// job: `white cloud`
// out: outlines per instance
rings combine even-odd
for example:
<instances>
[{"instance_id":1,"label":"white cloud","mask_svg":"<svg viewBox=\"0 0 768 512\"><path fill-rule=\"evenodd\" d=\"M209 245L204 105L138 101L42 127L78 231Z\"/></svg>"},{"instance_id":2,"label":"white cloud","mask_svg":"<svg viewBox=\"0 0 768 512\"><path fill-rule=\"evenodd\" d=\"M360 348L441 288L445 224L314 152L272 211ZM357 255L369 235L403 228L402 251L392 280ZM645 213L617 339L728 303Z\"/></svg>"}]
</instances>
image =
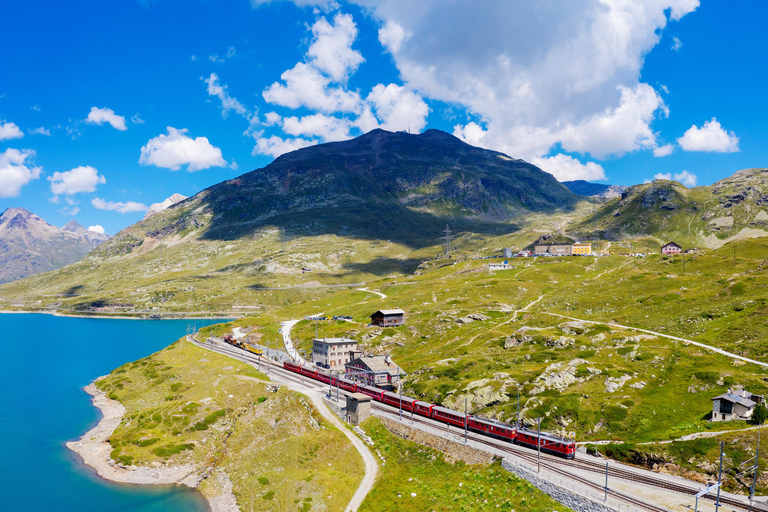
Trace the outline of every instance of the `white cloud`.
<instances>
[{"instance_id":1,"label":"white cloud","mask_svg":"<svg viewBox=\"0 0 768 512\"><path fill-rule=\"evenodd\" d=\"M248 110L237 99L230 96L228 90L228 86L219 84L219 78L216 73L212 73L207 79L203 79L207 86L207 91L209 95L218 97L220 99L222 107L222 117L226 118L231 110L242 116L248 116L249 114Z\"/></svg>"},{"instance_id":2,"label":"white cloud","mask_svg":"<svg viewBox=\"0 0 768 512\"><path fill-rule=\"evenodd\" d=\"M331 80L311 65L304 63L297 63L293 68L286 71L280 76L284 84L275 82L262 93L263 98L270 103L294 109L304 107L326 113L343 112L349 113L361 111L361 100L359 94L336 87L330 86Z\"/></svg>"},{"instance_id":3,"label":"white cloud","mask_svg":"<svg viewBox=\"0 0 768 512\"><path fill-rule=\"evenodd\" d=\"M236 50L233 46L229 46L227 51L226 56L227 59L234 57L236 54Z\"/></svg>"},{"instance_id":4,"label":"white cloud","mask_svg":"<svg viewBox=\"0 0 768 512\"><path fill-rule=\"evenodd\" d=\"M137 112L136 114L135 114L131 117L131 121L132 123L141 125L145 124L145 122L140 116Z\"/></svg>"},{"instance_id":5,"label":"white cloud","mask_svg":"<svg viewBox=\"0 0 768 512\"><path fill-rule=\"evenodd\" d=\"M381 43L390 53L395 54L400 50L404 41L409 38L411 34L406 34L402 26L396 22L388 20L383 27L378 30L378 38Z\"/></svg>"},{"instance_id":6,"label":"white cloud","mask_svg":"<svg viewBox=\"0 0 768 512\"><path fill-rule=\"evenodd\" d=\"M0 141L18 138L22 138L24 135L23 133L15 123L11 122L6 122L0 119Z\"/></svg>"},{"instance_id":7,"label":"white cloud","mask_svg":"<svg viewBox=\"0 0 768 512\"><path fill-rule=\"evenodd\" d=\"M607 180L605 172L602 166L594 162L583 163L576 159L568 155L563 154L559 154L549 157L532 159L532 163L546 172L550 173L560 182L566 181L581 180L591 181L598 180Z\"/></svg>"},{"instance_id":8,"label":"white cloud","mask_svg":"<svg viewBox=\"0 0 768 512\"><path fill-rule=\"evenodd\" d=\"M337 14L332 25L322 16L312 27L314 40L307 52L313 66L326 74L335 82L344 82L357 68L364 60L360 52L353 50L351 46L357 36L357 28L350 14Z\"/></svg>"},{"instance_id":9,"label":"white cloud","mask_svg":"<svg viewBox=\"0 0 768 512\"><path fill-rule=\"evenodd\" d=\"M281 155L298 149L316 144L316 141L301 139L303 138L285 139L274 135L268 138L263 137L258 139L254 148L252 154L260 154L269 155L276 158Z\"/></svg>"},{"instance_id":10,"label":"white cloud","mask_svg":"<svg viewBox=\"0 0 768 512\"><path fill-rule=\"evenodd\" d=\"M456 124L454 127L453 135L471 145L477 146L481 145L481 142L487 133L480 125L473 121L465 125Z\"/></svg>"},{"instance_id":11,"label":"white cloud","mask_svg":"<svg viewBox=\"0 0 768 512\"><path fill-rule=\"evenodd\" d=\"M217 55L218 54L213 54L208 57L210 62L217 63L221 63L225 62L225 60Z\"/></svg>"},{"instance_id":12,"label":"white cloud","mask_svg":"<svg viewBox=\"0 0 768 512\"><path fill-rule=\"evenodd\" d=\"M683 134L677 141L681 148L686 151L725 152L739 152L739 139L734 132L726 132L714 117L709 121L705 122L701 129L694 125Z\"/></svg>"},{"instance_id":13,"label":"white cloud","mask_svg":"<svg viewBox=\"0 0 768 512\"><path fill-rule=\"evenodd\" d=\"M40 167L30 167L25 163L26 159L34 155L34 152L30 150L20 150L9 148L0 153L0 198L18 197L22 187L31 181L39 178L42 168Z\"/></svg>"},{"instance_id":14,"label":"white cloud","mask_svg":"<svg viewBox=\"0 0 768 512\"><path fill-rule=\"evenodd\" d=\"M90 231L101 234L105 234L106 232L104 227L100 225L92 225L87 228L88 231Z\"/></svg>"},{"instance_id":15,"label":"white cloud","mask_svg":"<svg viewBox=\"0 0 768 512\"><path fill-rule=\"evenodd\" d=\"M673 37L673 42L670 48L674 51L678 51L682 48L683 44L681 40L677 37Z\"/></svg>"},{"instance_id":16,"label":"white cloud","mask_svg":"<svg viewBox=\"0 0 768 512\"><path fill-rule=\"evenodd\" d=\"M377 118L381 121L381 128L392 131L409 129L413 132L419 133L426 125L426 119L430 109L421 97L406 87L393 84L386 85L377 84L365 100L373 107Z\"/></svg>"},{"instance_id":17,"label":"white cloud","mask_svg":"<svg viewBox=\"0 0 768 512\"><path fill-rule=\"evenodd\" d=\"M47 178L51 183L50 187L53 194L58 195L62 194L69 195L80 193L90 193L95 191L97 185L106 183L104 176L98 175L98 171L94 168L90 166L79 166L69 171L63 172L56 172L51 176Z\"/></svg>"},{"instance_id":18,"label":"white cloud","mask_svg":"<svg viewBox=\"0 0 768 512\"><path fill-rule=\"evenodd\" d=\"M230 169L234 170L238 170L239 168L239 167L235 160L233 159L229 166Z\"/></svg>"},{"instance_id":19,"label":"white cloud","mask_svg":"<svg viewBox=\"0 0 768 512\"><path fill-rule=\"evenodd\" d=\"M659 42L665 26L699 7L699 0L574 0L570 2L447 2L436 0L405 2L398 0L352 0L364 7L381 25L379 39L392 53L404 84L424 97L464 106L472 116L484 120L482 145L520 157L530 158L547 154L558 142L570 150L601 157L639 150L653 150L657 144L651 125L656 116L666 114L666 107L650 85L639 82L645 57Z\"/></svg>"},{"instance_id":20,"label":"white cloud","mask_svg":"<svg viewBox=\"0 0 768 512\"><path fill-rule=\"evenodd\" d=\"M78 207L76 206L70 209L66 208L66 207L58 211L64 215L68 215L75 216L82 210Z\"/></svg>"},{"instance_id":21,"label":"white cloud","mask_svg":"<svg viewBox=\"0 0 768 512\"><path fill-rule=\"evenodd\" d=\"M32 135L40 135L51 136L50 130L44 127L40 127L29 130L27 131Z\"/></svg>"},{"instance_id":22,"label":"white cloud","mask_svg":"<svg viewBox=\"0 0 768 512\"><path fill-rule=\"evenodd\" d=\"M223 159L221 150L211 144L206 137L198 137L194 139L186 135L188 129L178 129L168 126L168 135L162 134L149 140L147 144L141 148L141 155L139 161L140 165L152 165L177 171L181 166L186 165L189 172L215 167L224 167L228 163Z\"/></svg>"},{"instance_id":23,"label":"white cloud","mask_svg":"<svg viewBox=\"0 0 768 512\"><path fill-rule=\"evenodd\" d=\"M350 126L349 121L342 119L321 114L314 114L300 118L293 116L282 119L282 127L284 132L293 136L300 136L319 137L325 142L345 140L350 138L349 130Z\"/></svg>"},{"instance_id":24,"label":"white cloud","mask_svg":"<svg viewBox=\"0 0 768 512\"><path fill-rule=\"evenodd\" d=\"M90 124L101 125L105 123L109 123L114 128L121 131L127 130L125 119L123 116L116 115L113 109L92 107L85 121Z\"/></svg>"},{"instance_id":25,"label":"white cloud","mask_svg":"<svg viewBox=\"0 0 768 512\"><path fill-rule=\"evenodd\" d=\"M37 105L32 105L34 106L30 107L30 110L37 112L40 112L41 110L41 108Z\"/></svg>"},{"instance_id":26,"label":"white cloud","mask_svg":"<svg viewBox=\"0 0 768 512\"><path fill-rule=\"evenodd\" d=\"M670 173L658 173L654 175L653 179L656 180L658 179L663 180L673 180L677 181L690 188L696 186L697 179L696 175L684 169L682 172L673 175ZM650 181L648 179L643 183L647 183Z\"/></svg>"},{"instance_id":27,"label":"white cloud","mask_svg":"<svg viewBox=\"0 0 768 512\"><path fill-rule=\"evenodd\" d=\"M265 121L263 124L266 126L273 126L280 123L281 119L280 115L273 111L274 112L268 112L265 116Z\"/></svg>"},{"instance_id":28,"label":"white cloud","mask_svg":"<svg viewBox=\"0 0 768 512\"><path fill-rule=\"evenodd\" d=\"M149 207L141 203L131 201L125 202L111 202L97 197L92 199L91 203L95 208L100 210L115 211L122 213L141 212L147 211Z\"/></svg>"},{"instance_id":29,"label":"white cloud","mask_svg":"<svg viewBox=\"0 0 768 512\"><path fill-rule=\"evenodd\" d=\"M674 144L665 144L667 145L660 146L653 149L653 155L656 157L662 157L670 155L674 152Z\"/></svg>"}]
</instances>

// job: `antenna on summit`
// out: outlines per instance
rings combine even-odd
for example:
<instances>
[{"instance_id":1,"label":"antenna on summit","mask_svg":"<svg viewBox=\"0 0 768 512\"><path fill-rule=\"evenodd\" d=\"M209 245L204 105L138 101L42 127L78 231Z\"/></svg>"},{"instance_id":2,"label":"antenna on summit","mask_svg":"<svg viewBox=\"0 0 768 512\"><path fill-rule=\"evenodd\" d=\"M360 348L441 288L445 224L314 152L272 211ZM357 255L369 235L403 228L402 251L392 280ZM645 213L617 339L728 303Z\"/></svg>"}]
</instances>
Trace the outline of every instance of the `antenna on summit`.
<instances>
[{"instance_id":1,"label":"antenna on summit","mask_svg":"<svg viewBox=\"0 0 768 512\"><path fill-rule=\"evenodd\" d=\"M410 130L410 120L409 123L408 128L408 132L409 134L411 133Z\"/></svg>"},{"instance_id":2,"label":"antenna on summit","mask_svg":"<svg viewBox=\"0 0 768 512\"><path fill-rule=\"evenodd\" d=\"M451 247L451 232L449 228L449 225L447 223L444 233L446 233L445 239L446 247L445 251L445 255L448 256L450 255Z\"/></svg>"}]
</instances>

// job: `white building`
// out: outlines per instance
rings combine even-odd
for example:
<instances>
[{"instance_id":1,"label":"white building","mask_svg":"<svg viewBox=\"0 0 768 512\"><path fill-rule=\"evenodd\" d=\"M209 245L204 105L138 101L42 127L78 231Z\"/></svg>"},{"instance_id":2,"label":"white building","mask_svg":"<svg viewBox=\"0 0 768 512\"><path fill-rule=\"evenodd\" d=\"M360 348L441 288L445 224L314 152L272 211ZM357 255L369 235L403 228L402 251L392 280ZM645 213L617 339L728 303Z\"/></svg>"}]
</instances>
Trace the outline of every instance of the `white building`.
<instances>
[{"instance_id":1,"label":"white building","mask_svg":"<svg viewBox=\"0 0 768 512\"><path fill-rule=\"evenodd\" d=\"M713 403L712 421L722 421L745 420L750 418L756 405L763 402L763 397L760 395L756 395L742 389L738 390L733 390L729 389L727 393L718 396L712 399Z\"/></svg>"},{"instance_id":2,"label":"white building","mask_svg":"<svg viewBox=\"0 0 768 512\"><path fill-rule=\"evenodd\" d=\"M507 258L512 257L512 249L510 248L504 248L503 251L503 257Z\"/></svg>"},{"instance_id":3,"label":"white building","mask_svg":"<svg viewBox=\"0 0 768 512\"><path fill-rule=\"evenodd\" d=\"M343 370L345 364L351 360L350 352L356 351L357 345L357 341L345 338L322 338L322 339L313 339L312 362L318 366L333 369Z\"/></svg>"},{"instance_id":4,"label":"white building","mask_svg":"<svg viewBox=\"0 0 768 512\"><path fill-rule=\"evenodd\" d=\"M506 270L511 268L511 265L509 264L506 261L502 263L490 263L489 266L489 270L491 271L502 270Z\"/></svg>"}]
</instances>

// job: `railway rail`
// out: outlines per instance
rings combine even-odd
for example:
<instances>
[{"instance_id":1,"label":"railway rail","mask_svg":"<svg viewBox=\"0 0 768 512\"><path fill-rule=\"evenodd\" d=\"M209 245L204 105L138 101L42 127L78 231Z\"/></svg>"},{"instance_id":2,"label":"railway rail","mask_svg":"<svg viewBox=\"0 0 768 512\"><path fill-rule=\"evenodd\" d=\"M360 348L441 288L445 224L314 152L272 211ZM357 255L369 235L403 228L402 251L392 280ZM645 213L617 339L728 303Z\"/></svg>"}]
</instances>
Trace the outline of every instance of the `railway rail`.
<instances>
[{"instance_id":1,"label":"railway rail","mask_svg":"<svg viewBox=\"0 0 768 512\"><path fill-rule=\"evenodd\" d=\"M593 490L604 492L604 487L590 480L567 471L564 467L600 474L604 474L606 470L603 463L587 460L580 457L572 460L541 453L541 467L552 473L558 474ZM215 345L198 341L189 335L190 340L202 348L209 349L245 362L265 367L269 364L270 372L285 381L310 387L308 382L301 375L286 370L279 364L223 343ZM614 466L608 466L608 475L613 478L642 484L679 493L691 497L701 490L694 485L688 486L648 475L642 475L630 470ZM491 447L533 464L537 463L537 454L508 442L485 437L469 431L466 437L477 443ZM667 510L646 503L631 496L609 489L608 496L637 508L651 512L663 512ZM768 507L760 503L749 504L730 497L721 495L720 504L742 510L768 511ZM408 418L407 412L403 410L403 417L420 424L434 428L442 428L444 425L431 419L413 415ZM372 409L396 415L401 411L396 407L373 401ZM317 389L329 389L328 385L317 380ZM702 497L710 501L715 501L716 497L712 493ZM345 390L339 390L340 395L346 395Z\"/></svg>"}]
</instances>

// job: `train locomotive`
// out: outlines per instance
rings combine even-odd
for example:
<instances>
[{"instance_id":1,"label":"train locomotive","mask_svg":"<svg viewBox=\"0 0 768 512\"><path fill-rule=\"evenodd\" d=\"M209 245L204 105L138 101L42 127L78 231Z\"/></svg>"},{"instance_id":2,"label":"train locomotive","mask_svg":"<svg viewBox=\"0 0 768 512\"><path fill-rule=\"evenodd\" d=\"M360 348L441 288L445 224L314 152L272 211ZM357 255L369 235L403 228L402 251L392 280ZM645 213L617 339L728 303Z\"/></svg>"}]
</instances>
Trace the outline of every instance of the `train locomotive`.
<instances>
[{"instance_id":1,"label":"train locomotive","mask_svg":"<svg viewBox=\"0 0 768 512\"><path fill-rule=\"evenodd\" d=\"M225 342L235 347L252 353L260 357L264 352L260 349L252 346L242 341L235 338L230 334L225 334L222 339Z\"/></svg>"},{"instance_id":2,"label":"train locomotive","mask_svg":"<svg viewBox=\"0 0 768 512\"><path fill-rule=\"evenodd\" d=\"M575 442L571 439L551 433L527 429L496 420L469 415L440 406L366 385L316 369L291 362L283 362L284 369L347 391L366 394L374 400L403 410L411 413L477 433L523 446L568 459L575 458Z\"/></svg>"}]
</instances>

